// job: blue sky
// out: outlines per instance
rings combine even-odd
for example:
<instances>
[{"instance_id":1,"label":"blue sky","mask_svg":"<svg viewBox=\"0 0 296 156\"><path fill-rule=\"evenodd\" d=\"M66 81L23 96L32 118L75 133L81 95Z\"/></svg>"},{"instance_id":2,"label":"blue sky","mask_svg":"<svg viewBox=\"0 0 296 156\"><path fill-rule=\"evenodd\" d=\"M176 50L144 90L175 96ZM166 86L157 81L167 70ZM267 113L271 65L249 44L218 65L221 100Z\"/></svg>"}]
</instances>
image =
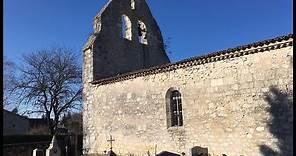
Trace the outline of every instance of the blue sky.
<instances>
[{"instance_id":1,"label":"blue sky","mask_svg":"<svg viewBox=\"0 0 296 156\"><path fill-rule=\"evenodd\" d=\"M159 25L163 35L164 39L170 38L169 49L170 53L168 55L173 62L187 58L206 54L215 51L230 48L237 46L292 33L292 0L202 0L147 0L151 10ZM89 35L92 31L92 19L100 10L107 0L4 0L4 56L13 61L18 62L22 55L40 49L44 49L58 45L68 47L80 52Z\"/></svg>"}]
</instances>

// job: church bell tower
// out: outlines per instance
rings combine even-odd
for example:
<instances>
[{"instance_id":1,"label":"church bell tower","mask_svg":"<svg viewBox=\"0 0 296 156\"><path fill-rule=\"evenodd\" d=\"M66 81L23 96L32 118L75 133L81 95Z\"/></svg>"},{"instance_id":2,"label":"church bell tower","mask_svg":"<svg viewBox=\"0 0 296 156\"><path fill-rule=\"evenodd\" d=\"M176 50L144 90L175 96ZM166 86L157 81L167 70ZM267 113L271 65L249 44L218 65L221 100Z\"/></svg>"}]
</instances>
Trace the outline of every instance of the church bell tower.
<instances>
[{"instance_id":1,"label":"church bell tower","mask_svg":"<svg viewBox=\"0 0 296 156\"><path fill-rule=\"evenodd\" d=\"M145 0L110 0L94 19L93 24L94 33L89 38L83 49L84 55L84 79L86 75L89 82L115 76L126 73L163 64L170 63L170 61L165 51L161 32L154 18L153 17Z\"/></svg>"}]
</instances>

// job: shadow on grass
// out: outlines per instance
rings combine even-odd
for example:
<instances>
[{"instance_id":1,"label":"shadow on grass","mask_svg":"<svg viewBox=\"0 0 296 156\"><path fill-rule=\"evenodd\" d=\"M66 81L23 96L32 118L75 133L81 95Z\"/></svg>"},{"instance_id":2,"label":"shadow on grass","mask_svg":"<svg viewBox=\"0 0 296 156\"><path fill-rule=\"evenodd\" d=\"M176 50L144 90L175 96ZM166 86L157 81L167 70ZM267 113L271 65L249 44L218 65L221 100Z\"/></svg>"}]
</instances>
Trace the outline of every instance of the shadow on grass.
<instances>
[{"instance_id":1,"label":"shadow on grass","mask_svg":"<svg viewBox=\"0 0 296 156\"><path fill-rule=\"evenodd\" d=\"M270 147L266 145L260 145L260 149L261 153L265 156L292 156L293 154L293 98L292 100L293 90L284 92L280 90L276 87L272 85L269 89L269 92L265 94L265 96L264 100L269 103L269 107L267 110L271 116L271 120L267 122L267 126L269 131L277 140L277 149L273 149Z\"/></svg>"}]
</instances>

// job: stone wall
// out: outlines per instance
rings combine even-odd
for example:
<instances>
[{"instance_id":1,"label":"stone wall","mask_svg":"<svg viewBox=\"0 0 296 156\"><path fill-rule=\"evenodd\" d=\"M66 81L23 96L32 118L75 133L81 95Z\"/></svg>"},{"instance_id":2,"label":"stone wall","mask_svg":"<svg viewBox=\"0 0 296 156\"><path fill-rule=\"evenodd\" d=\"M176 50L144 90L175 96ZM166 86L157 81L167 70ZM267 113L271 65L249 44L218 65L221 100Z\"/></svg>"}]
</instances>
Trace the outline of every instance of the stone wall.
<instances>
[{"instance_id":1,"label":"stone wall","mask_svg":"<svg viewBox=\"0 0 296 156\"><path fill-rule=\"evenodd\" d=\"M140 155L147 155L147 150L152 154L164 151L170 151L179 153L184 152L187 156L191 147L198 146L207 147L210 154L223 155L221 154L251 156L272 155L272 151L263 151L267 147L276 151L282 150L281 139L286 140L293 137L291 129L293 117L288 115L285 122L279 123L275 126L271 123L275 117L271 110L272 97L276 100L274 90L278 90L281 95L280 106L292 105L293 82L292 78L293 72L293 47L290 46L262 52L182 68L160 73L137 77L133 79L103 85L87 83L88 74L84 75L84 144L85 154L95 153L100 154L109 148L108 140L110 133L115 139L113 150L118 154L123 155L131 154ZM168 90L173 87L179 90L182 96L184 126L178 127L167 127L166 102L165 96ZM292 152L291 139L289 144L284 147L289 156ZM278 138L273 129L282 129L282 138ZM290 112L282 112L278 109L279 119Z\"/></svg>"}]
</instances>

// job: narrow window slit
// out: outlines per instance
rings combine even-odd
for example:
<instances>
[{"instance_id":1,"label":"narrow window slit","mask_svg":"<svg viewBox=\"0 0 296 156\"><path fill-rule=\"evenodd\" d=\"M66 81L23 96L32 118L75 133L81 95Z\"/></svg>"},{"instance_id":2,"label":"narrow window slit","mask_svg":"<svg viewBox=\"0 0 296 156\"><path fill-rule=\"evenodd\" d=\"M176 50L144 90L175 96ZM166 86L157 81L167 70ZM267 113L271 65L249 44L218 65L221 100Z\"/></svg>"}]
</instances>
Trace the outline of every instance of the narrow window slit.
<instances>
[{"instance_id":1,"label":"narrow window slit","mask_svg":"<svg viewBox=\"0 0 296 156\"><path fill-rule=\"evenodd\" d=\"M135 9L135 0L131 0L131 9Z\"/></svg>"},{"instance_id":2,"label":"narrow window slit","mask_svg":"<svg viewBox=\"0 0 296 156\"><path fill-rule=\"evenodd\" d=\"M124 15L122 17L122 37L129 40L132 40L132 26L131 21L128 16Z\"/></svg>"},{"instance_id":3,"label":"narrow window slit","mask_svg":"<svg viewBox=\"0 0 296 156\"><path fill-rule=\"evenodd\" d=\"M140 43L142 44L146 44L146 45L148 44L147 35L147 30L146 26L142 21L138 21L138 38Z\"/></svg>"},{"instance_id":4,"label":"narrow window slit","mask_svg":"<svg viewBox=\"0 0 296 156\"><path fill-rule=\"evenodd\" d=\"M183 117L182 104L182 100L181 93L177 90L171 88L167 91L166 98L167 102L166 100L167 122L168 129L170 127L174 127L183 126Z\"/></svg>"},{"instance_id":5,"label":"narrow window slit","mask_svg":"<svg viewBox=\"0 0 296 156\"><path fill-rule=\"evenodd\" d=\"M171 113L171 117L172 121L171 122L171 126L183 126L183 122L182 109L182 103L181 96L180 92L175 90L175 91L172 92L171 99L171 108L172 112Z\"/></svg>"}]
</instances>

